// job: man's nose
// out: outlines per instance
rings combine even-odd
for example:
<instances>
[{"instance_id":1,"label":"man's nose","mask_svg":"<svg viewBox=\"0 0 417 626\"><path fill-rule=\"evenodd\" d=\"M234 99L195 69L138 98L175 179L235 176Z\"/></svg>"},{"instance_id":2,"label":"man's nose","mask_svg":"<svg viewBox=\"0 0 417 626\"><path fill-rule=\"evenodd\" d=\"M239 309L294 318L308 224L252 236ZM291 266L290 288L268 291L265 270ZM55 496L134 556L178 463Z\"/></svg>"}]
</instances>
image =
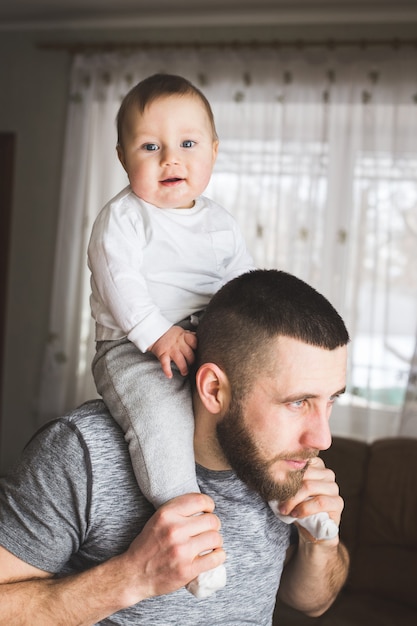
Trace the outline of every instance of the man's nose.
<instances>
[{"instance_id":1,"label":"man's nose","mask_svg":"<svg viewBox=\"0 0 417 626\"><path fill-rule=\"evenodd\" d=\"M332 439L329 422L331 408L326 407L317 407L315 411L309 416L305 432L304 431L303 444L307 447L321 450L325 450L330 447Z\"/></svg>"}]
</instances>

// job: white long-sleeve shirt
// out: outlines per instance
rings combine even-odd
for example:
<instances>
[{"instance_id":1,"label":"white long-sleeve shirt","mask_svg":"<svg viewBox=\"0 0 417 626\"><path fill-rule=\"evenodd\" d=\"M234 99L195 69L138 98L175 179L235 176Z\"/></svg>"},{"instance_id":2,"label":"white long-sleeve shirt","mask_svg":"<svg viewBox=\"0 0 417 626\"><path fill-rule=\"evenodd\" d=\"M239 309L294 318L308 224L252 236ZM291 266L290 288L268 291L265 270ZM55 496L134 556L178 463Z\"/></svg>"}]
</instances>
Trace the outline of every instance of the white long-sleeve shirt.
<instances>
[{"instance_id":1,"label":"white long-sleeve shirt","mask_svg":"<svg viewBox=\"0 0 417 626\"><path fill-rule=\"evenodd\" d=\"M229 280L255 267L236 221L224 208L204 196L199 197L192 209L161 209L139 199L128 186L113 198L101 211L94 224L88 250L88 262L91 273L91 310L96 323L96 340L114 340L127 336L143 353L173 325L205 307L216 291Z\"/></svg>"}]
</instances>

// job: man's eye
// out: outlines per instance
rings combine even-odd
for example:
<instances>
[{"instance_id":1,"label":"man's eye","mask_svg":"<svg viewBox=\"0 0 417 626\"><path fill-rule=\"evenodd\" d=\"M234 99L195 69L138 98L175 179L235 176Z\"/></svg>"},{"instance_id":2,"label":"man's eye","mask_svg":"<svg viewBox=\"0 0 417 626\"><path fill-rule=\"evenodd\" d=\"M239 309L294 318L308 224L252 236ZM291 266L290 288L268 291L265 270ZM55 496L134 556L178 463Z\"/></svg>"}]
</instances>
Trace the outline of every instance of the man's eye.
<instances>
[{"instance_id":1,"label":"man's eye","mask_svg":"<svg viewBox=\"0 0 417 626\"><path fill-rule=\"evenodd\" d=\"M298 408L302 407L304 402L304 399L299 400L295 401L294 401L290 403L293 407Z\"/></svg>"},{"instance_id":2,"label":"man's eye","mask_svg":"<svg viewBox=\"0 0 417 626\"><path fill-rule=\"evenodd\" d=\"M182 147L189 148L195 145L195 141L190 140L186 140L181 143Z\"/></svg>"},{"instance_id":3,"label":"man's eye","mask_svg":"<svg viewBox=\"0 0 417 626\"><path fill-rule=\"evenodd\" d=\"M158 145L153 143L143 144L143 148L148 151L155 151L159 149Z\"/></svg>"}]
</instances>

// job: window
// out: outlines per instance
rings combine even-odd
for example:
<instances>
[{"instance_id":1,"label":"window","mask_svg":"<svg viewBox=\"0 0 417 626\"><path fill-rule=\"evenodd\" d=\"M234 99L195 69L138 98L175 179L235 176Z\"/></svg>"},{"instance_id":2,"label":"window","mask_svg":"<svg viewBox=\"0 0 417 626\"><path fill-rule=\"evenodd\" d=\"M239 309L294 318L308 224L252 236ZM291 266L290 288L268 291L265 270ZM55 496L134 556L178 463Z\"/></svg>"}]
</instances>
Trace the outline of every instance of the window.
<instances>
[{"instance_id":1,"label":"window","mask_svg":"<svg viewBox=\"0 0 417 626\"><path fill-rule=\"evenodd\" d=\"M353 142L342 151L330 141L229 139L222 141L214 175L207 192L234 214L244 232L257 266L280 268L298 275L326 294L346 320L352 339L350 354L348 390L334 414L340 414L343 433L347 416L369 413L376 424L371 429L374 434L394 434L405 395L414 346L417 321L417 180L417 153L396 155L382 150L362 150L357 141ZM366 437L370 436L363 418L357 428ZM334 171L339 181L337 187L345 193L334 193ZM311 119L318 117L313 110ZM303 108L307 118L308 107Z\"/></svg>"}]
</instances>

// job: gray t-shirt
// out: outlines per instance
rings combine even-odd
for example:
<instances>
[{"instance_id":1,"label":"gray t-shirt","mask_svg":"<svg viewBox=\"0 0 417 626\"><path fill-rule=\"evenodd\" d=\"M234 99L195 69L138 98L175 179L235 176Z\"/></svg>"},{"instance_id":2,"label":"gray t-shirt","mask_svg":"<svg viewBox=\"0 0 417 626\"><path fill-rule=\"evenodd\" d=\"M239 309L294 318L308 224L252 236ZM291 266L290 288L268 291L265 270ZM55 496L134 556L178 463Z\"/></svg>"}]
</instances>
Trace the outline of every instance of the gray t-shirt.
<instances>
[{"instance_id":1,"label":"gray t-shirt","mask_svg":"<svg viewBox=\"0 0 417 626\"><path fill-rule=\"evenodd\" d=\"M122 432L110 416L101 400L85 404L72 413L47 425L28 445L19 464L8 477L0 481L0 544L24 561L38 568L61 575L84 570L126 550L153 512L153 508L141 494L134 478L127 448ZM207 599L198 600L183 588L173 593L143 601L104 620L100 624L163 626L241 626L247 624L254 626L270 625L286 551L290 542L290 528L275 518L268 505L236 477L232 471L210 471L198 465L197 470L200 489L214 499L217 514L221 520L226 554L227 586Z\"/></svg>"}]
</instances>

